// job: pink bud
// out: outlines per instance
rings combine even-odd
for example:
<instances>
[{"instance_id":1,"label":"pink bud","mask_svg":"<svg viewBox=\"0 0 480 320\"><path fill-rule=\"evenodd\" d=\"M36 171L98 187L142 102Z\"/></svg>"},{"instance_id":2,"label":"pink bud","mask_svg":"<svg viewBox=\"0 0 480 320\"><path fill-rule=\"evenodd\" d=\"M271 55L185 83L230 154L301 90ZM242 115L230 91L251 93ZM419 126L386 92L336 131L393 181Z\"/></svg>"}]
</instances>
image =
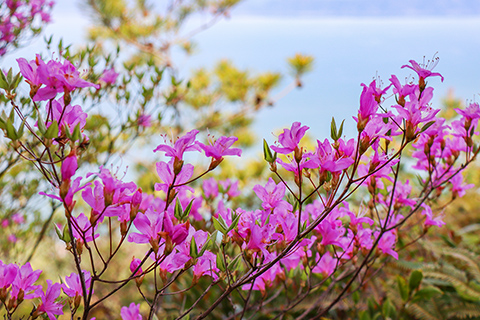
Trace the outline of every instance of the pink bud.
<instances>
[{"instance_id":1,"label":"pink bud","mask_svg":"<svg viewBox=\"0 0 480 320\"><path fill-rule=\"evenodd\" d=\"M61 169L62 181L70 180L70 179L75 173L78 167L76 155L75 154L71 154L66 158L64 160Z\"/></svg>"},{"instance_id":2,"label":"pink bud","mask_svg":"<svg viewBox=\"0 0 480 320\"><path fill-rule=\"evenodd\" d=\"M141 264L141 260L133 257L130 266L130 270L133 274L134 271L135 273L134 275L136 276L139 275L143 272L142 268L139 268L136 272L135 271Z\"/></svg>"}]
</instances>

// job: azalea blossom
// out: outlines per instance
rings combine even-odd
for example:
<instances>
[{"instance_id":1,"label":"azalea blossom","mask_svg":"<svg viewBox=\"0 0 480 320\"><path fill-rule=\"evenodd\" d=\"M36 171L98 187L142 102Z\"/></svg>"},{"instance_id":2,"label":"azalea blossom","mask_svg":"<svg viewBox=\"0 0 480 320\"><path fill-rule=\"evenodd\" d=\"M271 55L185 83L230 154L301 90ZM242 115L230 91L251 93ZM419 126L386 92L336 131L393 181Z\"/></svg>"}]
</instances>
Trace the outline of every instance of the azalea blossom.
<instances>
[{"instance_id":1,"label":"azalea blossom","mask_svg":"<svg viewBox=\"0 0 480 320\"><path fill-rule=\"evenodd\" d=\"M284 129L283 133L279 134L278 141L281 146L282 147L278 147L274 145L270 147L276 152L283 154L288 154L293 152L297 149L301 139L302 139L306 132L310 128L307 126L301 126L301 122L294 122L291 127L291 129Z\"/></svg>"},{"instance_id":2,"label":"azalea blossom","mask_svg":"<svg viewBox=\"0 0 480 320\"><path fill-rule=\"evenodd\" d=\"M223 136L214 141L211 138L209 141L211 145L206 145L202 143L198 142L197 143L200 147L200 148L204 150L206 157L212 157L216 160L220 160L225 156L241 156L242 150L238 148L229 148L239 139L233 136L229 137Z\"/></svg>"},{"instance_id":3,"label":"azalea blossom","mask_svg":"<svg viewBox=\"0 0 480 320\"><path fill-rule=\"evenodd\" d=\"M59 302L56 302L61 292L61 284L59 283L52 284L51 280L47 279L47 289L45 293L41 290L39 292L40 297L42 301L38 307L36 311L37 314L41 314L46 313L50 320L56 320L55 315L63 315L63 304Z\"/></svg>"},{"instance_id":4,"label":"azalea blossom","mask_svg":"<svg viewBox=\"0 0 480 320\"><path fill-rule=\"evenodd\" d=\"M140 304L136 305L136 304L132 302L129 307L122 307L121 310L121 314L122 320L141 320L143 319L141 315L139 310L140 308Z\"/></svg>"}]
</instances>

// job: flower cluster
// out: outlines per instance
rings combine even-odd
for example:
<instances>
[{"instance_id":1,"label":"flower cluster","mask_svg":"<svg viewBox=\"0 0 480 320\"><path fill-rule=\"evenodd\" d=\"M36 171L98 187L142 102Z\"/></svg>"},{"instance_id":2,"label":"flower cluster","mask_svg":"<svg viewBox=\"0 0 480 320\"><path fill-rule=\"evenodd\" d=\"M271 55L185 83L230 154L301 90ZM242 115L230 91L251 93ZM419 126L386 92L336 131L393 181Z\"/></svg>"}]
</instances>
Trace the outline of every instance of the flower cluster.
<instances>
[{"instance_id":1,"label":"flower cluster","mask_svg":"<svg viewBox=\"0 0 480 320\"><path fill-rule=\"evenodd\" d=\"M54 1L44 0L5 0L0 6L0 57L6 54L10 45L17 46L19 35L29 29L34 30L51 21L50 12L54 4Z\"/></svg>"},{"instance_id":2,"label":"flower cluster","mask_svg":"<svg viewBox=\"0 0 480 320\"><path fill-rule=\"evenodd\" d=\"M64 312L58 298L63 290L73 315L81 309L87 317L91 310L133 280L140 294L149 304L151 318L160 297L185 292L202 283L210 283L204 293L223 281L228 282L217 304L235 290L258 291L266 298L272 286L298 274L309 278L306 293L329 280L341 282L341 269L353 273L391 257L399 259L397 242L403 235L399 228L415 217L423 235L431 226L443 226L442 212L434 205L441 195L449 191L452 198L463 196L469 186L462 181L461 170L475 158L478 152L473 141L477 132L480 109L478 104L472 103L464 110L457 109L459 117L449 125L431 105L433 88L427 86L425 78L441 75L412 62L407 67L418 73L418 82L401 84L393 74L387 87L379 87L377 80L363 86L356 120L358 139L345 139L332 121L332 139L317 140L312 149L302 143L309 128L297 121L283 131L274 145L264 144L264 153L273 175L266 182L257 184L249 192L230 179L219 181L212 177L201 179L219 166L226 156L241 156L241 150L233 147L237 137L209 137L207 145L198 140L199 130L193 130L173 140L159 144L153 151L161 153L162 159L155 164L158 181L154 184L155 194L147 194L133 182L125 182L105 167L83 177L77 176L79 155L74 147L62 158L58 183L52 183L55 192L46 196L62 202L65 215L64 227L57 226L57 233L74 259L76 270L59 285L48 280L45 292L35 283L41 271L33 271L30 265L0 264L0 298L10 316L24 299L41 299L32 313L33 318L45 314L51 319ZM56 125L63 128L54 143L62 144L61 136L72 136L85 126L87 114L78 106L71 106L68 98L72 90L95 85L80 78L72 63L55 61L43 62L38 55L34 61L18 60L22 73L31 87L33 101L49 100L44 130ZM124 245L134 247L142 256L121 262L123 278L112 278L107 270ZM414 160L413 167L420 178L420 187L410 182L408 170L400 171L401 157L409 153ZM119 311L123 320L141 320L140 307L136 300ZM203 170L187 161L186 152L203 154L210 162ZM242 195L249 196L250 207L234 208L231 200ZM117 76L109 69L100 81L111 85ZM105 283L112 291L99 297L94 294ZM350 196L357 190L363 190L362 202L353 201ZM389 108L385 106L390 89L397 99ZM187 288L172 290L176 280ZM58 93L63 93L63 99L55 100ZM152 281L153 285L145 286L145 281ZM81 196L82 206L76 202Z\"/></svg>"}]
</instances>

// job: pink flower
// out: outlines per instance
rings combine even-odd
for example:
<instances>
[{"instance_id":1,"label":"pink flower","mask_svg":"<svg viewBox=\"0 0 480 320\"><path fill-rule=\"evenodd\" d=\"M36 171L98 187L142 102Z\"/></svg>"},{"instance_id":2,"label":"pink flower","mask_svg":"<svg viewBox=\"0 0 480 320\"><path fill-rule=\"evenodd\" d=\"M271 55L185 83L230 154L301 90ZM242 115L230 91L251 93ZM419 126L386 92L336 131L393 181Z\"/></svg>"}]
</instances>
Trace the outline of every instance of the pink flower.
<instances>
[{"instance_id":1,"label":"pink flower","mask_svg":"<svg viewBox=\"0 0 480 320\"><path fill-rule=\"evenodd\" d=\"M196 135L200 132L197 130L192 130L176 140L173 146L165 144L161 144L157 146L157 148L153 150L154 152L161 151L165 152L167 157L176 158L182 161L184 152L189 151L195 151L193 150L199 151L199 147L195 144Z\"/></svg>"},{"instance_id":2,"label":"pink flower","mask_svg":"<svg viewBox=\"0 0 480 320\"><path fill-rule=\"evenodd\" d=\"M70 180L71 178L75 173L78 167L77 160L77 158L75 154L70 154L67 158L66 157L62 163L61 170L62 181Z\"/></svg>"},{"instance_id":3,"label":"pink flower","mask_svg":"<svg viewBox=\"0 0 480 320\"><path fill-rule=\"evenodd\" d=\"M43 270L38 270L34 271L28 261L25 265L21 266L17 274L15 279L12 284L12 290L11 294L13 298L17 299L20 293L22 294L24 299L31 299L39 296L37 289L42 286L33 284L37 281Z\"/></svg>"},{"instance_id":4,"label":"pink flower","mask_svg":"<svg viewBox=\"0 0 480 320\"><path fill-rule=\"evenodd\" d=\"M63 310L63 304L55 301L59 296L61 292L61 284L58 283L52 284L52 281L48 279L47 282L47 289L45 294L42 290L39 291L40 297L42 301L38 308L37 307L37 312L40 314L46 313L50 320L54 320L56 319L55 315L62 315L63 313L62 308Z\"/></svg>"},{"instance_id":5,"label":"pink flower","mask_svg":"<svg viewBox=\"0 0 480 320\"><path fill-rule=\"evenodd\" d=\"M23 224L25 221L25 219L23 215L19 213L15 213L12 217L12 221L16 223L17 224Z\"/></svg>"},{"instance_id":6,"label":"pink flower","mask_svg":"<svg viewBox=\"0 0 480 320\"><path fill-rule=\"evenodd\" d=\"M140 304L136 305L132 302L129 307L122 307L121 310L121 314L122 320L142 320L142 317L139 310L140 308Z\"/></svg>"},{"instance_id":7,"label":"pink flower","mask_svg":"<svg viewBox=\"0 0 480 320\"><path fill-rule=\"evenodd\" d=\"M424 209L421 214L426 216L426 219L424 223L425 226L434 226L441 227L446 224L443 220L444 215L442 213L436 216L434 216L432 210L430 206L424 203L420 206Z\"/></svg>"},{"instance_id":8,"label":"pink flower","mask_svg":"<svg viewBox=\"0 0 480 320\"><path fill-rule=\"evenodd\" d=\"M48 113L52 112L53 120L56 120L60 127L68 131L72 134L76 126L79 125L80 131L84 129L88 115L87 113L83 112L82 108L78 105L73 106L69 104L65 108L64 103L64 99L61 99L52 101L52 108L47 107ZM47 123L47 127L49 127L51 123ZM61 132L58 133L61 134Z\"/></svg>"},{"instance_id":9,"label":"pink flower","mask_svg":"<svg viewBox=\"0 0 480 320\"><path fill-rule=\"evenodd\" d=\"M301 126L301 122L294 122L291 127L291 129L284 129L283 133L279 135L278 141L282 147L271 146L272 149L277 152L283 154L288 154L294 152L298 147L300 141L303 137L309 128L308 126Z\"/></svg>"},{"instance_id":10,"label":"pink flower","mask_svg":"<svg viewBox=\"0 0 480 320\"><path fill-rule=\"evenodd\" d=\"M205 145L199 142L196 143L204 150L207 157L212 157L216 160L220 160L225 156L234 155L240 157L242 152L240 148L235 148L229 149L238 139L237 137L227 137L223 136L214 141L210 140L210 145Z\"/></svg>"},{"instance_id":11,"label":"pink flower","mask_svg":"<svg viewBox=\"0 0 480 320\"><path fill-rule=\"evenodd\" d=\"M168 189L174 185L181 185L185 183L192 177L194 168L192 164L187 164L183 165L180 172L175 176L174 169L174 159L171 159L168 163L164 162L157 162L156 165L157 173L159 177L164 183L155 183L155 190L160 191L168 192ZM187 189L193 191L191 187L183 185L185 186L177 187L177 189Z\"/></svg>"},{"instance_id":12,"label":"pink flower","mask_svg":"<svg viewBox=\"0 0 480 320\"><path fill-rule=\"evenodd\" d=\"M27 62L27 60L23 58L20 58L16 60L18 64L22 75L31 86L41 86L41 83L37 73L37 69L38 65L35 60L31 60L30 62ZM37 53L37 58L35 59L40 59L40 57Z\"/></svg>"},{"instance_id":13,"label":"pink flower","mask_svg":"<svg viewBox=\"0 0 480 320\"><path fill-rule=\"evenodd\" d=\"M204 180L202 185L205 197L206 199L211 198L213 199L217 197L218 195L218 185L216 179L212 177L212 178Z\"/></svg>"},{"instance_id":14,"label":"pink flower","mask_svg":"<svg viewBox=\"0 0 480 320\"><path fill-rule=\"evenodd\" d=\"M476 185L472 184L465 184L463 180L463 176L459 173L452 177L451 177L449 181L451 185L451 189L454 197L462 197L466 194L466 190L467 190L474 187Z\"/></svg>"},{"instance_id":15,"label":"pink flower","mask_svg":"<svg viewBox=\"0 0 480 320\"><path fill-rule=\"evenodd\" d=\"M325 277L327 277L334 273L336 266L337 268L338 259L332 257L330 253L330 252L327 251L326 253L322 255L318 263L312 270L313 273L320 273ZM317 260L319 256L317 252Z\"/></svg>"},{"instance_id":16,"label":"pink flower","mask_svg":"<svg viewBox=\"0 0 480 320\"><path fill-rule=\"evenodd\" d=\"M143 114L142 114L138 116L137 121L138 126L146 128L151 127L152 125L151 115Z\"/></svg>"},{"instance_id":17,"label":"pink flower","mask_svg":"<svg viewBox=\"0 0 480 320\"><path fill-rule=\"evenodd\" d=\"M144 213L139 212L136 217L133 223L137 229L141 233L131 233L128 237L128 242L134 242L139 244L146 243L151 243L154 247L154 243L158 245L160 238L159 234L163 229L163 218L166 212L158 213L150 208Z\"/></svg>"},{"instance_id":18,"label":"pink flower","mask_svg":"<svg viewBox=\"0 0 480 320\"><path fill-rule=\"evenodd\" d=\"M92 226L90 221L83 212L77 217L72 217L72 224L73 228L72 232L74 237L78 240L84 242L90 242L94 240L92 234L94 234L95 239L99 237L98 233L95 234L95 231L97 228L96 224L92 231Z\"/></svg>"},{"instance_id":19,"label":"pink flower","mask_svg":"<svg viewBox=\"0 0 480 320\"><path fill-rule=\"evenodd\" d=\"M411 84L406 84L402 86L400 82L396 76L392 75L390 79L390 80L394 87L393 92L398 95L397 100L399 101L399 104L404 105L404 99L406 97L412 95L414 95L415 91L418 87L417 85ZM401 103L400 103L403 98L403 104Z\"/></svg>"},{"instance_id":20,"label":"pink flower","mask_svg":"<svg viewBox=\"0 0 480 320\"><path fill-rule=\"evenodd\" d=\"M378 243L378 248L385 254L391 255L393 257L397 260L398 260L398 253L394 251L394 250L396 243L396 237L395 230L392 230L387 232L383 234ZM373 236L377 237L381 234L378 230Z\"/></svg>"},{"instance_id":21,"label":"pink flower","mask_svg":"<svg viewBox=\"0 0 480 320\"><path fill-rule=\"evenodd\" d=\"M285 185L281 182L277 185L271 177L269 179L265 187L263 187L260 185L254 185L253 190L256 194L262 201L262 207L266 210L274 210L274 212L282 213L284 214L285 212L293 209L291 205L286 201L282 199L285 195L286 189Z\"/></svg>"},{"instance_id":22,"label":"pink flower","mask_svg":"<svg viewBox=\"0 0 480 320\"><path fill-rule=\"evenodd\" d=\"M9 288L16 278L19 271L18 265L14 264L4 264L0 259L0 289L4 289L5 290Z\"/></svg>"},{"instance_id":23,"label":"pink flower","mask_svg":"<svg viewBox=\"0 0 480 320\"><path fill-rule=\"evenodd\" d=\"M426 79L427 77L436 76L440 76L441 78L442 83L444 79L443 76L439 73L434 73L426 68L428 66L420 66L416 61L412 60L409 61L411 65L404 65L400 68L409 68L416 72L420 78L421 79ZM435 67L436 63L434 63L434 65L429 69L433 69Z\"/></svg>"},{"instance_id":24,"label":"pink flower","mask_svg":"<svg viewBox=\"0 0 480 320\"><path fill-rule=\"evenodd\" d=\"M222 192L224 192L227 194L229 198L233 198L239 196L241 193L238 188L238 181L233 182L229 179L227 179L225 180L219 181L220 186L223 188Z\"/></svg>"},{"instance_id":25,"label":"pink flower","mask_svg":"<svg viewBox=\"0 0 480 320\"><path fill-rule=\"evenodd\" d=\"M139 259L133 258L130 264L130 271L136 276L140 275L143 271L141 267L139 269L139 267L141 264L141 260ZM134 271L137 270L136 272ZM138 267L138 271L137 269Z\"/></svg>"},{"instance_id":26,"label":"pink flower","mask_svg":"<svg viewBox=\"0 0 480 320\"><path fill-rule=\"evenodd\" d=\"M112 66L112 68L104 70L103 74L102 75L99 79L99 80L104 82L109 85L114 84L119 74L115 72L114 68Z\"/></svg>"},{"instance_id":27,"label":"pink flower","mask_svg":"<svg viewBox=\"0 0 480 320\"><path fill-rule=\"evenodd\" d=\"M345 158L341 158L337 157L328 139L325 139L323 143L317 140L317 147L316 154L320 161L320 172L322 173L327 171L333 173L339 172L346 169L353 164L354 160L349 157Z\"/></svg>"},{"instance_id":28,"label":"pink flower","mask_svg":"<svg viewBox=\"0 0 480 320\"><path fill-rule=\"evenodd\" d=\"M65 277L65 283L61 285L63 290L66 295L72 298L79 297L83 297L83 291L81 281L79 274L72 272L70 276ZM83 270L82 271L87 291L91 290L90 289L91 283L91 275L89 271Z\"/></svg>"},{"instance_id":29,"label":"pink flower","mask_svg":"<svg viewBox=\"0 0 480 320\"><path fill-rule=\"evenodd\" d=\"M360 106L358 114L358 121L359 123L363 121L366 123L377 111L378 107L378 103L375 99L374 93L375 93L371 86L376 87L375 80L370 85L369 87L362 83L363 89L360 98Z\"/></svg>"},{"instance_id":30,"label":"pink flower","mask_svg":"<svg viewBox=\"0 0 480 320\"><path fill-rule=\"evenodd\" d=\"M220 271L217 267L216 264L216 255L211 252L207 251L205 251L203 255L201 257L197 258L197 262L193 268L193 272L194 278L198 279L199 278L204 275L206 275L210 276L215 280L219 279L216 273Z\"/></svg>"},{"instance_id":31,"label":"pink flower","mask_svg":"<svg viewBox=\"0 0 480 320\"><path fill-rule=\"evenodd\" d=\"M74 204L73 198L74 194L80 191L88 186L89 184L80 187L80 183L83 177L79 177L74 180L69 188L67 193L63 199L59 196L52 194L47 194L43 192L39 192L40 195L44 195L53 199L60 200L58 201L64 202L65 205L70 208L73 208Z\"/></svg>"}]
</instances>

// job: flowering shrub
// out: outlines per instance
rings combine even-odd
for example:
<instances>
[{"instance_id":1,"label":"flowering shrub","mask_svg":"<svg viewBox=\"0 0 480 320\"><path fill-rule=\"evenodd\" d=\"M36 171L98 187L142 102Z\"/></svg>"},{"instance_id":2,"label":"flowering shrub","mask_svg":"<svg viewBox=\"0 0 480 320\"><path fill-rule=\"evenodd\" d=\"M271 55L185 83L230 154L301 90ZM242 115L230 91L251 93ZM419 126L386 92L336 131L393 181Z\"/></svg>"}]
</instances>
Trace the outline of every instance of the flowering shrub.
<instances>
[{"instance_id":1,"label":"flowering shrub","mask_svg":"<svg viewBox=\"0 0 480 320\"><path fill-rule=\"evenodd\" d=\"M279 135L277 141L269 145L264 139L264 157L272 173L270 179L252 187L259 206L247 207L232 207L233 199L250 191L238 189L238 183L230 180L219 181L209 176L229 156L241 157L242 150L233 146L238 139L233 136L209 136L208 143L201 143L198 130L192 130L172 140L159 144L153 151L162 154L165 159L156 163L157 180L154 194L147 194L133 182L125 182L105 167L83 176L79 172L79 162L89 139L84 130L88 115L80 105L71 106L72 96L82 89L105 90L116 81L117 75L108 68L98 81L106 86L84 80L75 66L66 59L45 61L38 55L33 60L17 59L21 74L30 88L30 98L36 112L26 114L18 104L15 91L21 80L19 76L1 74L0 85L11 105L10 115L3 113L0 124L13 149L26 160L34 163L51 187L51 193L41 193L60 203L64 214L57 233L69 253L73 268L60 275L61 284L46 279L46 286L37 285L41 270L33 270L30 263L22 264L0 262L0 300L7 319L11 319L24 310L33 320L45 314L50 320L61 314L90 319L107 300L134 283L139 296L131 296L131 304L116 311L124 319L151 319L166 312L165 301L178 302L178 308L169 314L179 319L190 315L201 320L227 304L234 306L222 316L232 318L264 312L278 316L291 312L304 300L310 304L295 316L299 318L320 318L332 309L345 295L360 289L388 259L398 259L403 229L408 226L421 237L430 229L443 226L441 199L461 197L470 186L463 183L461 171L474 160L479 150L474 141L480 116L480 106L474 102L459 112L457 119L448 124L432 106L433 88L428 86L426 79L433 76L444 77L413 61L401 68L411 68L417 75L416 80L402 84L394 74L384 89L375 80L363 87L356 121L358 136L347 140L343 135L343 121L340 127L332 120L331 139L317 140L316 147L308 148L303 142L308 127L296 121ZM202 165L188 163L186 152L203 154L210 163ZM409 172L400 168L406 160L418 174L418 184L408 180ZM28 300L34 302L30 310L20 308ZM25 142L25 133L35 140L35 144ZM385 98L391 91L395 99L391 103ZM122 267L122 271L112 270L113 265Z\"/></svg>"},{"instance_id":2,"label":"flowering shrub","mask_svg":"<svg viewBox=\"0 0 480 320\"><path fill-rule=\"evenodd\" d=\"M96 48L87 48L73 55L59 44L60 59L45 60L41 55L17 59L20 73L0 71L1 104L0 127L8 144L0 149L1 166L0 178L11 170L14 183L4 179L0 192L10 193L0 206L11 206L0 218L2 229L1 239L13 244L24 237L30 252L24 264L0 243L0 313L7 319L69 318L90 319L220 318L267 317L283 318L287 313L298 319L320 319L336 308L344 297L354 296L354 301L386 263L401 258L402 250L429 232L444 225L444 207L472 186L463 181L462 170L474 161L479 151L476 139L480 108L477 102L457 111L454 121L447 122L432 105L433 89L426 82L444 78L430 67L412 60L404 67L417 74L404 84L393 74L385 88L378 80L362 85L358 114L354 118L358 135L348 140L343 134L344 121L340 126L332 119L330 139L320 138L312 145L306 137L309 128L296 121L270 144L264 139L263 154L271 174L259 182L254 173L239 181L212 175L225 167L221 165L242 157L242 141L232 132L249 124L245 114L275 102L267 97L281 76L269 72L252 79L225 60L217 66L218 87L212 88L206 70L198 70L188 83L178 80L173 71L167 89L159 91L161 79L172 67L167 55L168 41L160 49L142 40L149 39L147 30L177 33L190 12L207 9L207 3L184 1L168 9L170 16L158 17L140 0L137 5L145 24L138 26L128 20L124 2L89 2L105 28L96 35L112 33L156 58L123 62L124 72L114 70L115 59L109 55L100 61ZM161 158L155 164L155 180L148 191L143 182L127 182L105 164L139 137L151 135L158 141L158 127L172 124L176 117L165 117L172 108L174 116L182 102L202 116L189 123L193 130L183 130L187 125L177 122L175 136L149 149L149 156ZM11 0L0 5L0 56L20 44L21 36L29 29L36 35L38 26L48 21L53 2ZM62 243L62 252L47 246L36 254L62 263L62 268L54 277L29 262L50 227L55 221L56 243ZM413 271L407 288L404 278L397 280L404 304L439 292L431 287L420 289L422 272ZM39 188L41 197L52 202L51 212L40 230L33 221L37 214L26 205ZM298 54L289 61L294 70L293 88L303 85L299 77L309 69L313 58ZM100 103L110 97L120 110L115 118L93 113L89 105ZM214 19L226 14L234 1L207 2ZM222 100L242 105L229 116L210 107ZM166 109L156 114L151 106L161 96ZM133 85L141 86L141 99L130 98ZM22 161L31 167L10 170ZM218 129L204 137L204 130L211 127ZM30 236L39 233L33 245ZM61 212L60 219L54 219L55 212ZM159 56L165 65L158 67Z\"/></svg>"}]
</instances>

